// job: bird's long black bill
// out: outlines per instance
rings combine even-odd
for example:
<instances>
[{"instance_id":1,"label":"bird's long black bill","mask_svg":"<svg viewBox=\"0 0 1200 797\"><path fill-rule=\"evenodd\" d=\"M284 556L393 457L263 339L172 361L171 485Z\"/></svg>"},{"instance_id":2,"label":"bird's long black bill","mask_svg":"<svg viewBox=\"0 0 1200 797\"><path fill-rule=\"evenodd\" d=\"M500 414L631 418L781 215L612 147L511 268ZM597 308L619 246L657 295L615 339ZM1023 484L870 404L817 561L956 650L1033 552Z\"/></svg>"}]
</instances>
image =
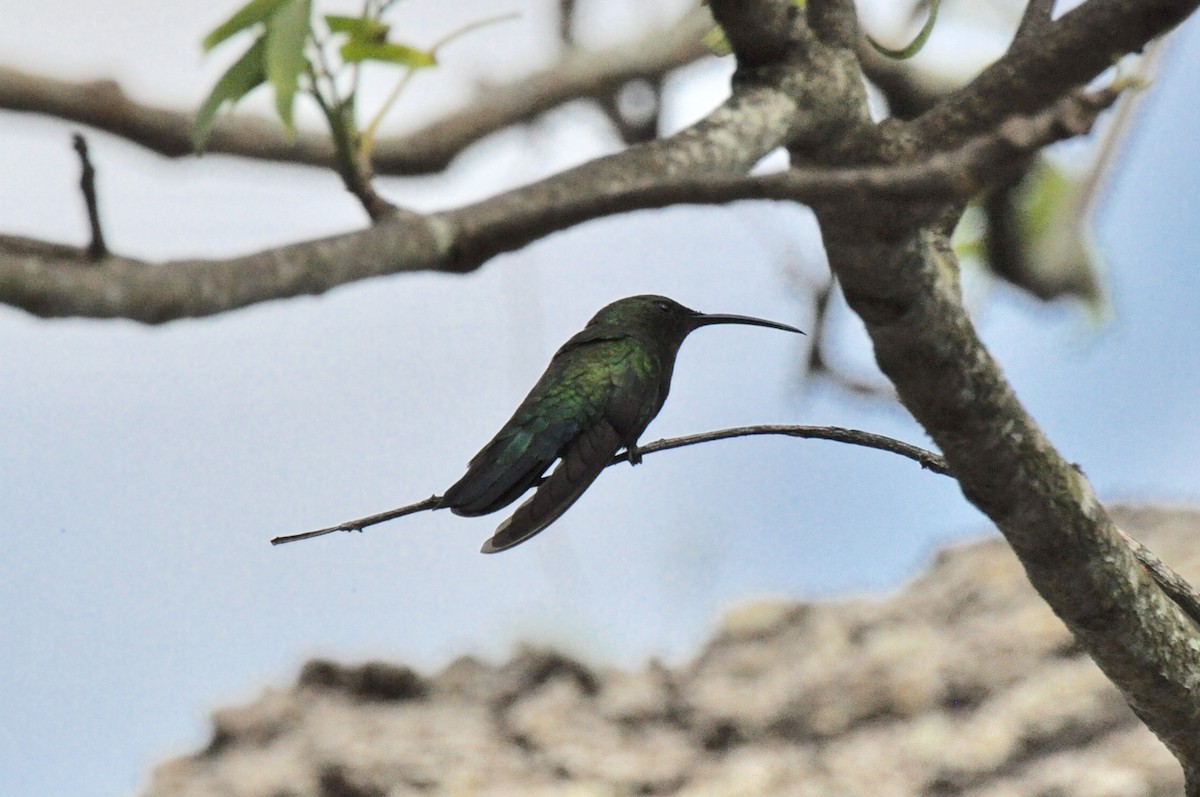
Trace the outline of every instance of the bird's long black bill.
<instances>
[{"instance_id":1,"label":"bird's long black bill","mask_svg":"<svg viewBox=\"0 0 1200 797\"><path fill-rule=\"evenodd\" d=\"M789 325L754 317L728 314L710 314L698 313L695 317L693 322L696 327L718 324L735 324L767 327L800 334L806 334L801 330Z\"/></svg>"}]
</instances>

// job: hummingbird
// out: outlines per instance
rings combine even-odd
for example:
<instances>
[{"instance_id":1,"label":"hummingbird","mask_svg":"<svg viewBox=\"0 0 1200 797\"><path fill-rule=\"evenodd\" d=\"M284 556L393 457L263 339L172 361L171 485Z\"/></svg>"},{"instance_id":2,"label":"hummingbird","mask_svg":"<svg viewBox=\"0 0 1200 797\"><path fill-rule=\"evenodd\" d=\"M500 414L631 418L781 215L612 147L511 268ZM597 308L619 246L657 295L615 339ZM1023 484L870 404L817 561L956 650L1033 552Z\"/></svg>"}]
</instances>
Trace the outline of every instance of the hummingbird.
<instances>
[{"instance_id":1,"label":"hummingbird","mask_svg":"<svg viewBox=\"0 0 1200 797\"><path fill-rule=\"evenodd\" d=\"M604 307L556 352L542 376L496 436L470 460L466 474L446 491L435 508L448 508L456 515L473 517L491 513L506 507L537 483L556 460L562 460L552 473L510 517L501 523L481 550L484 554L503 551L532 538L560 517L584 493L623 446L632 465L641 463L637 440L661 409L668 395L676 357L685 338L699 327L718 324L754 325L805 334L793 326L748 316L700 313L660 295L641 295L620 299Z\"/></svg>"}]
</instances>

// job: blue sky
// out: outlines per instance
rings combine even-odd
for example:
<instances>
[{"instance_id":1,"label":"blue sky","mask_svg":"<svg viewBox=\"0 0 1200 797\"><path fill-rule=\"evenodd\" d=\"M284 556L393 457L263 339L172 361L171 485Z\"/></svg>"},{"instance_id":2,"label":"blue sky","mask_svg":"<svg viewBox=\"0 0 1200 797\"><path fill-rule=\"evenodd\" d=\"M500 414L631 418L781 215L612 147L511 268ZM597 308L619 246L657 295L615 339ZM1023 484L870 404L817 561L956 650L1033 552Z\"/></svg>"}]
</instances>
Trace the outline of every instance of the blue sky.
<instances>
[{"instance_id":1,"label":"blue sky","mask_svg":"<svg viewBox=\"0 0 1200 797\"><path fill-rule=\"evenodd\" d=\"M766 595L804 598L893 588L914 573L937 546L988 528L950 482L889 455L818 441L759 439L724 442L648 457L643 467L610 469L565 518L531 543L497 557L476 553L500 517L467 520L444 513L419 515L365 532L271 549L269 538L377 511L442 491L512 411L556 348L607 300L640 292L662 292L704 311L752 314L810 327L810 307L794 273L822 260L811 221L803 210L744 203L728 208L681 208L597 221L499 258L472 276L416 275L357 284L331 293L153 329L125 322L41 321L1 307L0 514L7 537L0 569L0 792L48 796L135 792L153 762L204 743L209 710L292 680L299 664L316 653L352 660L380 655L433 669L465 651L500 659L521 639L555 644L594 660L636 665L651 655L686 658L730 604ZM977 316L980 330L1024 401L1065 454L1082 465L1104 498L1200 502L1200 390L1196 354L1200 186L1200 37L1193 23L1174 44L1101 211L1099 232L1113 296L1113 319L1097 326L1077 306L1046 306L999 286ZM111 246L149 258L233 253L358 227L362 216L331 174L216 158L171 163L96 133L91 138ZM770 330L727 327L699 331L683 346L670 400L645 439L748 423L847 424L922 443L925 436L899 410L799 380L805 342ZM115 76L141 99L194 107L218 65L199 62L195 41L218 17L198 0L179 4L128 3L118 19L82 1L50 20L33 4L15 11L0 40L15 65L72 78ZM421 209L460 202L609 151L613 145L592 113L576 106L487 142L459 159L445 178L383 182L389 197ZM69 125L5 113L0 116L0 173L7 175L2 230L82 243L84 232ZM695 116L720 97L721 66L675 81L675 117ZM416 85L412 102L426 112L467 91L448 52L446 71ZM430 39L453 25L412 4ZM868 369L869 355L852 329L845 356ZM51 53L40 45L51 33L70 47ZM499 6L477 1L459 13L481 15ZM468 47L462 69L482 71Z\"/></svg>"}]
</instances>

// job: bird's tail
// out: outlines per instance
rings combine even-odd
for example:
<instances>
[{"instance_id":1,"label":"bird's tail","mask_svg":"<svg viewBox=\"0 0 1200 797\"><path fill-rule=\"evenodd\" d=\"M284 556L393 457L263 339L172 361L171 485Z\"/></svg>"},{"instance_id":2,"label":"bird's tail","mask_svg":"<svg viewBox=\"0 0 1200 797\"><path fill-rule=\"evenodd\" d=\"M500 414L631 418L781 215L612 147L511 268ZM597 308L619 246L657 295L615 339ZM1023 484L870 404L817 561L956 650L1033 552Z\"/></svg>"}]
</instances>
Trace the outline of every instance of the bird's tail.
<instances>
[{"instance_id":1,"label":"bird's tail","mask_svg":"<svg viewBox=\"0 0 1200 797\"><path fill-rule=\"evenodd\" d=\"M592 427L578 436L562 456L562 460L548 478L531 497L519 506L512 516L505 520L480 550L484 553L493 553L508 549L527 540L547 527L563 514L595 480L608 464L622 443L618 432L607 420L601 419Z\"/></svg>"}]
</instances>

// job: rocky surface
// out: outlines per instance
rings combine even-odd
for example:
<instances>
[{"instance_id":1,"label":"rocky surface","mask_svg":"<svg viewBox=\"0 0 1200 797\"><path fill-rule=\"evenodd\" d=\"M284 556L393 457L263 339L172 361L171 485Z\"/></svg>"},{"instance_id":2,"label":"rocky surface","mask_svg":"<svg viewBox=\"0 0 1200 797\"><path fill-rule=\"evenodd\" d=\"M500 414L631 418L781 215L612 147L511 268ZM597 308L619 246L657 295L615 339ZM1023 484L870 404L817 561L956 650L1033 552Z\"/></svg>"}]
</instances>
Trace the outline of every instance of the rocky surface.
<instances>
[{"instance_id":1,"label":"rocky surface","mask_svg":"<svg viewBox=\"0 0 1200 797\"><path fill-rule=\"evenodd\" d=\"M1124 797L1183 794L1181 776L1173 758L1135 718L1117 693L1030 588L1012 554L998 538L944 549L924 574L892 596L811 603L760 603L734 611L692 663L676 670L653 664L640 671L599 670L551 651L528 649L498 668L464 657L429 678L400 665L378 662L355 666L312 660L290 690L268 689L253 704L217 711L211 741L203 751L161 764L152 775L147 797L400 797L404 795L677 795L786 795ZM1200 576L1200 511L1126 508L1117 512L1120 524L1193 582Z\"/></svg>"}]
</instances>

